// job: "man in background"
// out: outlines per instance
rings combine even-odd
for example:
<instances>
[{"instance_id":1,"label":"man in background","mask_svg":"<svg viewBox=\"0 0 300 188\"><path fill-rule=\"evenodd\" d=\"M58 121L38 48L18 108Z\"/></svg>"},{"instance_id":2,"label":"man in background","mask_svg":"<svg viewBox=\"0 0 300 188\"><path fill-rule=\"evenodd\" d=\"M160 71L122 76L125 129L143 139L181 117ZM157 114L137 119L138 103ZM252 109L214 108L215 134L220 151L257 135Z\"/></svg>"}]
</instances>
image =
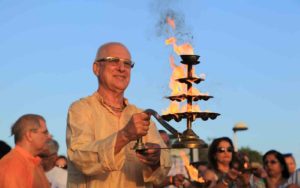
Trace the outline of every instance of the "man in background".
<instances>
[{"instance_id":1,"label":"man in background","mask_svg":"<svg viewBox=\"0 0 300 188\"><path fill-rule=\"evenodd\" d=\"M189 187L190 185L190 184L187 180L189 177L186 169L181 158L175 157L177 158L172 158L172 165L167 177L165 179L161 186L162 187L168 188L185 187ZM160 135L167 146L167 147L171 147L170 137L169 136L165 130L159 130Z\"/></svg>"},{"instance_id":2,"label":"man in background","mask_svg":"<svg viewBox=\"0 0 300 188\"><path fill-rule=\"evenodd\" d=\"M38 156L43 150L46 144L51 138L46 126L46 121L42 116L34 114L27 114L20 117L13 125L11 129L11 133L14 137L14 140L16 145L14 149L13 149L0 160L0 187L7 188L17 188L21 187L32 188L49 188L50 185L40 164L41 160Z\"/></svg>"},{"instance_id":3,"label":"man in background","mask_svg":"<svg viewBox=\"0 0 300 188\"><path fill-rule=\"evenodd\" d=\"M47 143L44 152L40 155L42 158L42 165L46 174L47 177L51 185L51 188L64 188L66 187L67 179L67 171L63 169L56 166L55 164L58 157L58 155L59 145L57 141L52 139L48 142Z\"/></svg>"},{"instance_id":4,"label":"man in background","mask_svg":"<svg viewBox=\"0 0 300 188\"><path fill-rule=\"evenodd\" d=\"M288 153L283 155L288 168L289 173L290 175L294 173L296 170L296 163L295 159L292 154L293 153Z\"/></svg>"}]
</instances>

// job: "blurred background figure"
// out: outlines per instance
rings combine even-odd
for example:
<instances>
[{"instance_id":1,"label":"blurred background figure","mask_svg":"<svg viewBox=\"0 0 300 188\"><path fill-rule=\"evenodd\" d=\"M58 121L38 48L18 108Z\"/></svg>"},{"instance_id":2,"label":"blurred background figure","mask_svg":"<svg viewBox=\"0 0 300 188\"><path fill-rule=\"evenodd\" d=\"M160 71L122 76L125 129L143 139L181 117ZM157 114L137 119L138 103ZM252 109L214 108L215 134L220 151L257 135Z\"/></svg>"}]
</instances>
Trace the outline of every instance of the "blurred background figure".
<instances>
[{"instance_id":1,"label":"blurred background figure","mask_svg":"<svg viewBox=\"0 0 300 188\"><path fill-rule=\"evenodd\" d=\"M199 177L203 177L206 171L207 169L208 171L208 162L206 161L197 161L199 162L194 162L190 163L198 170Z\"/></svg>"},{"instance_id":2,"label":"blurred background figure","mask_svg":"<svg viewBox=\"0 0 300 188\"><path fill-rule=\"evenodd\" d=\"M67 171L63 169L56 166L55 165L58 155L59 145L56 140L49 140L51 141L47 142L45 149L41 155L40 155L42 159L42 165L46 174L47 177L51 185L51 188L64 188L66 187L67 179Z\"/></svg>"},{"instance_id":3,"label":"blurred background figure","mask_svg":"<svg viewBox=\"0 0 300 188\"><path fill-rule=\"evenodd\" d=\"M188 181L185 179L188 179L188 176L187 171L181 159L177 157L172 157L172 165L170 170L166 178L163 182L163 183L160 187L170 188L183 187L187 187L190 185ZM167 147L171 147L170 138L166 131L164 130L159 130L159 133L165 143Z\"/></svg>"},{"instance_id":4,"label":"blurred background figure","mask_svg":"<svg viewBox=\"0 0 300 188\"><path fill-rule=\"evenodd\" d=\"M236 187L240 188L249 187L264 188L265 185L261 178L254 178L254 176L250 170L250 162L248 156L243 154L235 153L234 150L233 144L230 138L226 137L219 137L221 138L214 139L209 148L208 152L208 156L209 164L211 169L206 170L205 175L204 173L204 178L206 182L211 182L209 186L214 188L217 187Z\"/></svg>"},{"instance_id":5,"label":"blurred background figure","mask_svg":"<svg viewBox=\"0 0 300 188\"><path fill-rule=\"evenodd\" d=\"M290 175L294 173L296 170L296 162L294 156L293 157L292 153L285 153L287 154L283 154L285 161L287 165L288 169Z\"/></svg>"},{"instance_id":6,"label":"blurred background figure","mask_svg":"<svg viewBox=\"0 0 300 188\"><path fill-rule=\"evenodd\" d=\"M62 168L66 170L67 168L67 160L66 156L62 155L59 155L57 158L56 162L55 163L56 166L60 168Z\"/></svg>"},{"instance_id":7,"label":"blurred background figure","mask_svg":"<svg viewBox=\"0 0 300 188\"><path fill-rule=\"evenodd\" d=\"M25 114L18 119L11 127L11 133L14 137L15 147L0 160L0 188L20 188L18 187L34 188L39 187L44 188L48 188L50 185L45 174L41 165L41 159L39 156L43 151L47 142L51 140L51 136L48 132L45 119L41 116L36 114Z\"/></svg>"},{"instance_id":8,"label":"blurred background figure","mask_svg":"<svg viewBox=\"0 0 300 188\"><path fill-rule=\"evenodd\" d=\"M287 182L284 186L284 187L291 188L300 188L300 168L298 169L291 175L290 176Z\"/></svg>"},{"instance_id":9,"label":"blurred background figure","mask_svg":"<svg viewBox=\"0 0 300 188\"><path fill-rule=\"evenodd\" d=\"M171 147L170 138L166 131L164 130L159 130L159 133L167 147Z\"/></svg>"},{"instance_id":10,"label":"blurred background figure","mask_svg":"<svg viewBox=\"0 0 300 188\"><path fill-rule=\"evenodd\" d=\"M11 150L11 147L5 142L1 140L0 141L0 159Z\"/></svg>"},{"instance_id":11,"label":"blurred background figure","mask_svg":"<svg viewBox=\"0 0 300 188\"><path fill-rule=\"evenodd\" d=\"M287 166L285 162L284 157L281 153L275 150L270 150L263 155L263 160L264 168L267 174L266 183L267 181L267 187L276 187L276 188L284 185L289 177L289 174Z\"/></svg>"}]
</instances>

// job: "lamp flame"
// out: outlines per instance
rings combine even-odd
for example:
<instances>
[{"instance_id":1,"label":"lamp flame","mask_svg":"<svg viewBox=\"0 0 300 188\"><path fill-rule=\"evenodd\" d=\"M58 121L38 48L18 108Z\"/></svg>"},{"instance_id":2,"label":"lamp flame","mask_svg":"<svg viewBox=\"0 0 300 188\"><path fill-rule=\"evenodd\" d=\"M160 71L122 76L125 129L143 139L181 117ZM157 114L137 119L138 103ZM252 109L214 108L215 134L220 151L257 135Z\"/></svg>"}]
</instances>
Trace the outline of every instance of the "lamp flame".
<instances>
[{"instance_id":1,"label":"lamp flame","mask_svg":"<svg viewBox=\"0 0 300 188\"><path fill-rule=\"evenodd\" d=\"M187 89L186 84L181 83L176 80L178 79L187 77L187 65L183 64L179 66L175 64L175 61L174 56L171 55L169 59L171 68L172 68L172 74L170 79L169 86L172 91L171 94L172 96L179 95L187 93L189 95L200 95L201 93L200 91L195 88L191 87L188 92ZM194 53L193 47L189 43L185 43L181 45L177 45L177 39L174 37L169 37L169 38L165 40L165 44L168 45L172 45L173 49L174 52L178 55L193 55ZM163 111L163 115L164 114L183 112L190 111L200 112L200 108L197 104L190 106L192 107L185 105L180 108L180 104L177 102L172 101L167 109ZM166 21L170 25L173 30L176 28L174 19L167 17ZM194 77L198 77L196 76L194 66L192 69L192 76Z\"/></svg>"}]
</instances>

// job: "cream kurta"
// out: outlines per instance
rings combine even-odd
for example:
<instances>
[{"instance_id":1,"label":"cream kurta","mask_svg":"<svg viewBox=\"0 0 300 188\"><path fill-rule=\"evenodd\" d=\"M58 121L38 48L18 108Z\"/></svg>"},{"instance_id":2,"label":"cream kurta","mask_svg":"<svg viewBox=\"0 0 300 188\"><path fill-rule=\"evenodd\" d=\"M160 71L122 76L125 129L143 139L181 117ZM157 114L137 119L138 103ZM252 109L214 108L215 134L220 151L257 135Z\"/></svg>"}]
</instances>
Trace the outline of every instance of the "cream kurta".
<instances>
[{"instance_id":1,"label":"cream kurta","mask_svg":"<svg viewBox=\"0 0 300 188\"><path fill-rule=\"evenodd\" d=\"M152 182L162 181L168 172L170 165L170 158L169 151L165 150L161 150L160 167L153 172L150 168L142 164L138 159L133 148L135 141L131 142L121 150L118 154L114 155L114 149L118 130L122 129L130 119L133 114L142 111L135 106L128 104L122 113L120 118L116 116L101 103L102 99L96 91L93 95L75 102L71 106L68 113L67 132L67 143L69 163L68 166L68 188L121 188L152 187ZM165 146L153 122L152 121L147 135L143 137L143 141L160 144L163 148Z\"/></svg>"}]
</instances>

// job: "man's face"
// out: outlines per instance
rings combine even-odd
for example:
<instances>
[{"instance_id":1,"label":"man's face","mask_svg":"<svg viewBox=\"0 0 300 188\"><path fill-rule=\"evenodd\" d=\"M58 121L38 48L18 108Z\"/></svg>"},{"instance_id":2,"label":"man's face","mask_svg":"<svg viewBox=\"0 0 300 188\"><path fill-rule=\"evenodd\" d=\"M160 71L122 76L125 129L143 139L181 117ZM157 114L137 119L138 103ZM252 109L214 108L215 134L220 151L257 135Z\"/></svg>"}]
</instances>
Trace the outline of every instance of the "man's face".
<instances>
[{"instance_id":1,"label":"man's face","mask_svg":"<svg viewBox=\"0 0 300 188\"><path fill-rule=\"evenodd\" d=\"M49 133L47 129L46 124L43 120L39 120L40 126L40 127L32 131L32 146L33 148L37 153L38 154L44 151L45 150L46 142L47 142L51 139L51 135Z\"/></svg>"},{"instance_id":2,"label":"man's face","mask_svg":"<svg viewBox=\"0 0 300 188\"><path fill-rule=\"evenodd\" d=\"M285 161L287 165L289 173L292 174L294 171L295 173L296 167L296 166L294 158L291 156L287 156L289 157L285 157Z\"/></svg>"},{"instance_id":3,"label":"man's face","mask_svg":"<svg viewBox=\"0 0 300 188\"><path fill-rule=\"evenodd\" d=\"M55 166L55 162L57 158L57 153L50 153L49 149L48 148L44 149L39 156L42 158L42 163L41 163L45 171L46 170L48 171L50 169L51 169ZM47 143L46 146L47 147Z\"/></svg>"},{"instance_id":4,"label":"man's face","mask_svg":"<svg viewBox=\"0 0 300 188\"><path fill-rule=\"evenodd\" d=\"M130 65L129 67L125 64L127 60L130 61L131 59L130 53L127 50L127 49L122 46L118 45L110 45L102 54L101 52L100 57L97 58L99 59L104 59L108 57L113 57L121 59L118 62L106 61L97 62L97 63L99 67L99 73L97 76L99 80L101 87L102 87L111 91L118 92L124 92L124 91L127 87L130 81L131 69Z\"/></svg>"}]
</instances>

